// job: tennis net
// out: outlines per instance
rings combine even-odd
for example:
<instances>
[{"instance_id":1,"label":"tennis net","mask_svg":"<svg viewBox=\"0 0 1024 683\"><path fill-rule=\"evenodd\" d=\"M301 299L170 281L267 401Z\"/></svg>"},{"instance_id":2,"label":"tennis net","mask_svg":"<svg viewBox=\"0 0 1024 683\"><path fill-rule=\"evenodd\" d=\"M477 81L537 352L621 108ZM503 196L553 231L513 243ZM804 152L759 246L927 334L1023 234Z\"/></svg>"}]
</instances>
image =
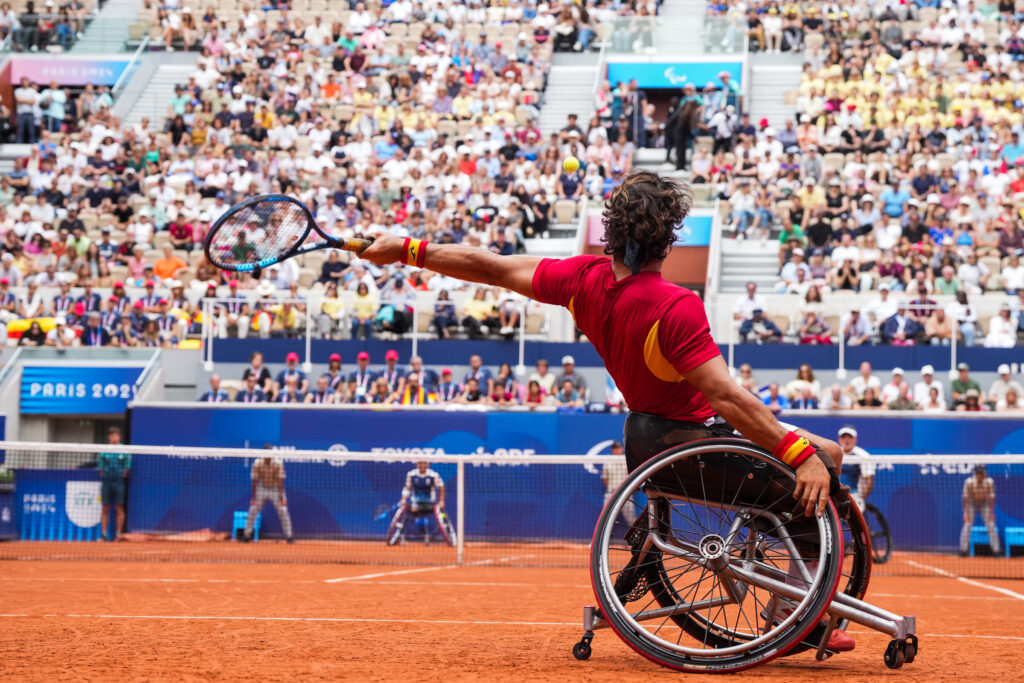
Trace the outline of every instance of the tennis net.
<instances>
[{"instance_id":1,"label":"tennis net","mask_svg":"<svg viewBox=\"0 0 1024 683\"><path fill-rule=\"evenodd\" d=\"M607 495L626 475L625 462L613 456L443 454L424 451L381 453L4 442L0 500L0 559L79 559L400 564L506 564L587 567L591 534ZM848 459L847 482L854 490L872 475L867 511L877 551L891 550L873 570L879 574L932 575L944 572L961 576L1024 578L1024 456L878 456L866 460ZM111 503L105 535L115 537L118 501L122 499L126 524L118 542L103 543L103 502ZM975 513L963 534L965 512ZM977 501L964 507L964 490Z\"/></svg>"}]
</instances>

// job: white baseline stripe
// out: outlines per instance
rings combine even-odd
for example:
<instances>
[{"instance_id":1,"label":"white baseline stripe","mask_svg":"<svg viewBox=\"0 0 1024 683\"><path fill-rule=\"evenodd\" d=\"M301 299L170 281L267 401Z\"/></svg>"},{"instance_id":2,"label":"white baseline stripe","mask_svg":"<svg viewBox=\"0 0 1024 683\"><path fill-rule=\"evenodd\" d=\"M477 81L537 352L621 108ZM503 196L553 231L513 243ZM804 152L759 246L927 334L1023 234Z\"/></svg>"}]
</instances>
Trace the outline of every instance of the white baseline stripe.
<instances>
[{"instance_id":1,"label":"white baseline stripe","mask_svg":"<svg viewBox=\"0 0 1024 683\"><path fill-rule=\"evenodd\" d=\"M482 566L508 562L521 559L528 559L534 557L534 555L525 555L509 556L500 558L483 560L459 565L455 564L375 573L329 579L325 580L325 583L337 583L357 581L379 578L389 576L394 576L454 569L462 567Z\"/></svg>"},{"instance_id":2,"label":"white baseline stripe","mask_svg":"<svg viewBox=\"0 0 1024 683\"><path fill-rule=\"evenodd\" d=\"M994 601L1009 601L1014 599L1007 597L983 596L947 595L924 595L893 593L880 593L870 592L871 597L899 598L918 599L930 599L934 598L956 600L971 600Z\"/></svg>"},{"instance_id":3,"label":"white baseline stripe","mask_svg":"<svg viewBox=\"0 0 1024 683\"><path fill-rule=\"evenodd\" d=\"M211 615L201 616L179 615L126 615L104 614L78 614L70 613L62 616L70 618L81 618L115 620L189 620L212 621L247 621L270 622L319 622L342 623L391 623L414 624L527 626L581 626L575 622L505 621L475 620L443 620L409 619L358 618L322 617L271 617L249 616L225 616ZM30 615L10 615L21 617Z\"/></svg>"},{"instance_id":4,"label":"white baseline stripe","mask_svg":"<svg viewBox=\"0 0 1024 683\"><path fill-rule=\"evenodd\" d=\"M1007 636L985 635L955 634L931 633L918 634L920 638L946 638L969 639L988 639L1001 640L1024 641L1024 636ZM875 631L846 631L846 633L854 635L885 635Z\"/></svg>"},{"instance_id":5,"label":"white baseline stripe","mask_svg":"<svg viewBox=\"0 0 1024 683\"><path fill-rule=\"evenodd\" d=\"M1024 594L1018 593L1009 589L984 583L976 580L966 578L936 567L911 560L907 560L909 564L924 569L931 571L939 575L954 579L965 584L997 592L1019 600L1024 601Z\"/></svg>"},{"instance_id":6,"label":"white baseline stripe","mask_svg":"<svg viewBox=\"0 0 1024 683\"><path fill-rule=\"evenodd\" d=\"M84 582L143 583L219 583L264 585L269 584L319 584L324 580L304 579L191 579L124 577L0 577L0 582L69 582L80 583ZM345 580L346 583L373 585L438 586L495 587L554 588L566 588L587 589L592 588L589 584L465 581L425 581L407 580L381 581L369 579ZM991 600L1009 600L1009 598L956 596L926 596L930 597L942 597ZM904 596L877 594L888 597L924 597L922 596Z\"/></svg>"},{"instance_id":7,"label":"white baseline stripe","mask_svg":"<svg viewBox=\"0 0 1024 683\"><path fill-rule=\"evenodd\" d=\"M415 624L494 626L565 627L581 627L578 622L510 621L476 620L387 619L381 618L302 617L278 617L211 615L132 615L110 614L87 614L69 613L64 615L50 614L39 615L17 614L0 614L0 618L62 617L76 619L121 620L170 620L193 621L243 621L266 622L295 622ZM984 639L1024 641L1024 636L1009 636L927 633L920 637L971 639ZM859 635L877 635L876 631L849 631L848 633Z\"/></svg>"}]
</instances>

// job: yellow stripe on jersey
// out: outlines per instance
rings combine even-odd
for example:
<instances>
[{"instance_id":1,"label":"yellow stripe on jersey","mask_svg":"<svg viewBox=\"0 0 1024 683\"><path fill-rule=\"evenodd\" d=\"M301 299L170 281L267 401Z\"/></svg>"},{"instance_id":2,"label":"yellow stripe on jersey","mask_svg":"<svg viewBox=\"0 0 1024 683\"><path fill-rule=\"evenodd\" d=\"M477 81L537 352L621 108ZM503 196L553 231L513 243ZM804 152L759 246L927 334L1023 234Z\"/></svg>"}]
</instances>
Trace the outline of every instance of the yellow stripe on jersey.
<instances>
[{"instance_id":1,"label":"yellow stripe on jersey","mask_svg":"<svg viewBox=\"0 0 1024 683\"><path fill-rule=\"evenodd\" d=\"M644 361L651 373L660 380L667 382L681 382L685 379L663 355L658 339L659 320L650 329L644 344Z\"/></svg>"}]
</instances>

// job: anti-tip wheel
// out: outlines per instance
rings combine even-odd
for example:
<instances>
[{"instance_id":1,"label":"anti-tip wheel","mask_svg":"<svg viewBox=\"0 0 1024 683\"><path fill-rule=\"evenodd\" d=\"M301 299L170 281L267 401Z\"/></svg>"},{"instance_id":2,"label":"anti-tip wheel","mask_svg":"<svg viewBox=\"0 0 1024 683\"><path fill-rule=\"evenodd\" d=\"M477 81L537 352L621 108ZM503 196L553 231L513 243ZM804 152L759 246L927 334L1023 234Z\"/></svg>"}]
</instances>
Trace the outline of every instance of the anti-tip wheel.
<instances>
[{"instance_id":1,"label":"anti-tip wheel","mask_svg":"<svg viewBox=\"0 0 1024 683\"><path fill-rule=\"evenodd\" d=\"M578 660L584 661L589 659L592 653L592 649L590 643L585 640L582 640L573 646L572 651L573 656Z\"/></svg>"},{"instance_id":2,"label":"anti-tip wheel","mask_svg":"<svg viewBox=\"0 0 1024 683\"><path fill-rule=\"evenodd\" d=\"M907 638L904 642L904 649L905 663L909 664L914 662L918 649L918 637L913 635Z\"/></svg>"},{"instance_id":3,"label":"anti-tip wheel","mask_svg":"<svg viewBox=\"0 0 1024 683\"><path fill-rule=\"evenodd\" d=\"M887 647L884 656L885 665L890 669L896 670L902 667L906 659L905 646L903 641L896 640L892 640Z\"/></svg>"}]
</instances>

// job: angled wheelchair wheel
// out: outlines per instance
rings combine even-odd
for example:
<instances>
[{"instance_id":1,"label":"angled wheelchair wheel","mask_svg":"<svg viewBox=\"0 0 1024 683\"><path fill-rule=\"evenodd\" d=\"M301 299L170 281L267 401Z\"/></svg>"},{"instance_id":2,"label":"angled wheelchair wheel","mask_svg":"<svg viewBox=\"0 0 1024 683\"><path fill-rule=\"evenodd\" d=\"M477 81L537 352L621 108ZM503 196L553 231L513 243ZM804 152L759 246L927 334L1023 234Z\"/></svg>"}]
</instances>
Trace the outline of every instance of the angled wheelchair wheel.
<instances>
[{"instance_id":1,"label":"angled wheelchair wheel","mask_svg":"<svg viewBox=\"0 0 1024 683\"><path fill-rule=\"evenodd\" d=\"M850 505L850 514L840 520L843 539L844 556L838 591L859 600L865 597L871 573L872 559L869 530L857 505ZM694 638L721 648L736 644L741 641L734 638L732 633L722 631L698 613L672 616L673 621ZM646 584L655 600L662 607L670 607L679 603L683 599L676 591L660 558L651 561L647 567ZM816 634L813 629L806 639L786 652L785 656L795 655L817 647ZM840 619L836 625L836 629L845 630L849 624L848 620Z\"/></svg>"},{"instance_id":2,"label":"angled wheelchair wheel","mask_svg":"<svg viewBox=\"0 0 1024 683\"><path fill-rule=\"evenodd\" d=\"M445 543L454 548L457 544L457 538L455 529L451 519L446 510L435 508L435 520L440 533Z\"/></svg>"},{"instance_id":3,"label":"angled wheelchair wheel","mask_svg":"<svg viewBox=\"0 0 1024 683\"><path fill-rule=\"evenodd\" d=\"M879 565L888 562L892 554L892 538L890 528L886 519L879 509L871 503L865 503L864 515L870 534L874 562Z\"/></svg>"},{"instance_id":4,"label":"angled wheelchair wheel","mask_svg":"<svg viewBox=\"0 0 1024 683\"><path fill-rule=\"evenodd\" d=\"M596 597L610 626L634 649L658 664L684 671L736 671L760 664L795 648L820 622L843 575L842 533L835 509L830 503L824 516L810 519L794 512L794 473L762 449L739 439L708 439L673 448L645 462L628 477L610 499L595 529L591 567ZM627 531L618 520L625 505L637 506L640 519Z\"/></svg>"},{"instance_id":5,"label":"angled wheelchair wheel","mask_svg":"<svg viewBox=\"0 0 1024 683\"><path fill-rule=\"evenodd\" d=\"M406 506L400 505L392 518L386 537L386 541L387 545L392 546L398 544L401 540L407 515Z\"/></svg>"}]
</instances>

